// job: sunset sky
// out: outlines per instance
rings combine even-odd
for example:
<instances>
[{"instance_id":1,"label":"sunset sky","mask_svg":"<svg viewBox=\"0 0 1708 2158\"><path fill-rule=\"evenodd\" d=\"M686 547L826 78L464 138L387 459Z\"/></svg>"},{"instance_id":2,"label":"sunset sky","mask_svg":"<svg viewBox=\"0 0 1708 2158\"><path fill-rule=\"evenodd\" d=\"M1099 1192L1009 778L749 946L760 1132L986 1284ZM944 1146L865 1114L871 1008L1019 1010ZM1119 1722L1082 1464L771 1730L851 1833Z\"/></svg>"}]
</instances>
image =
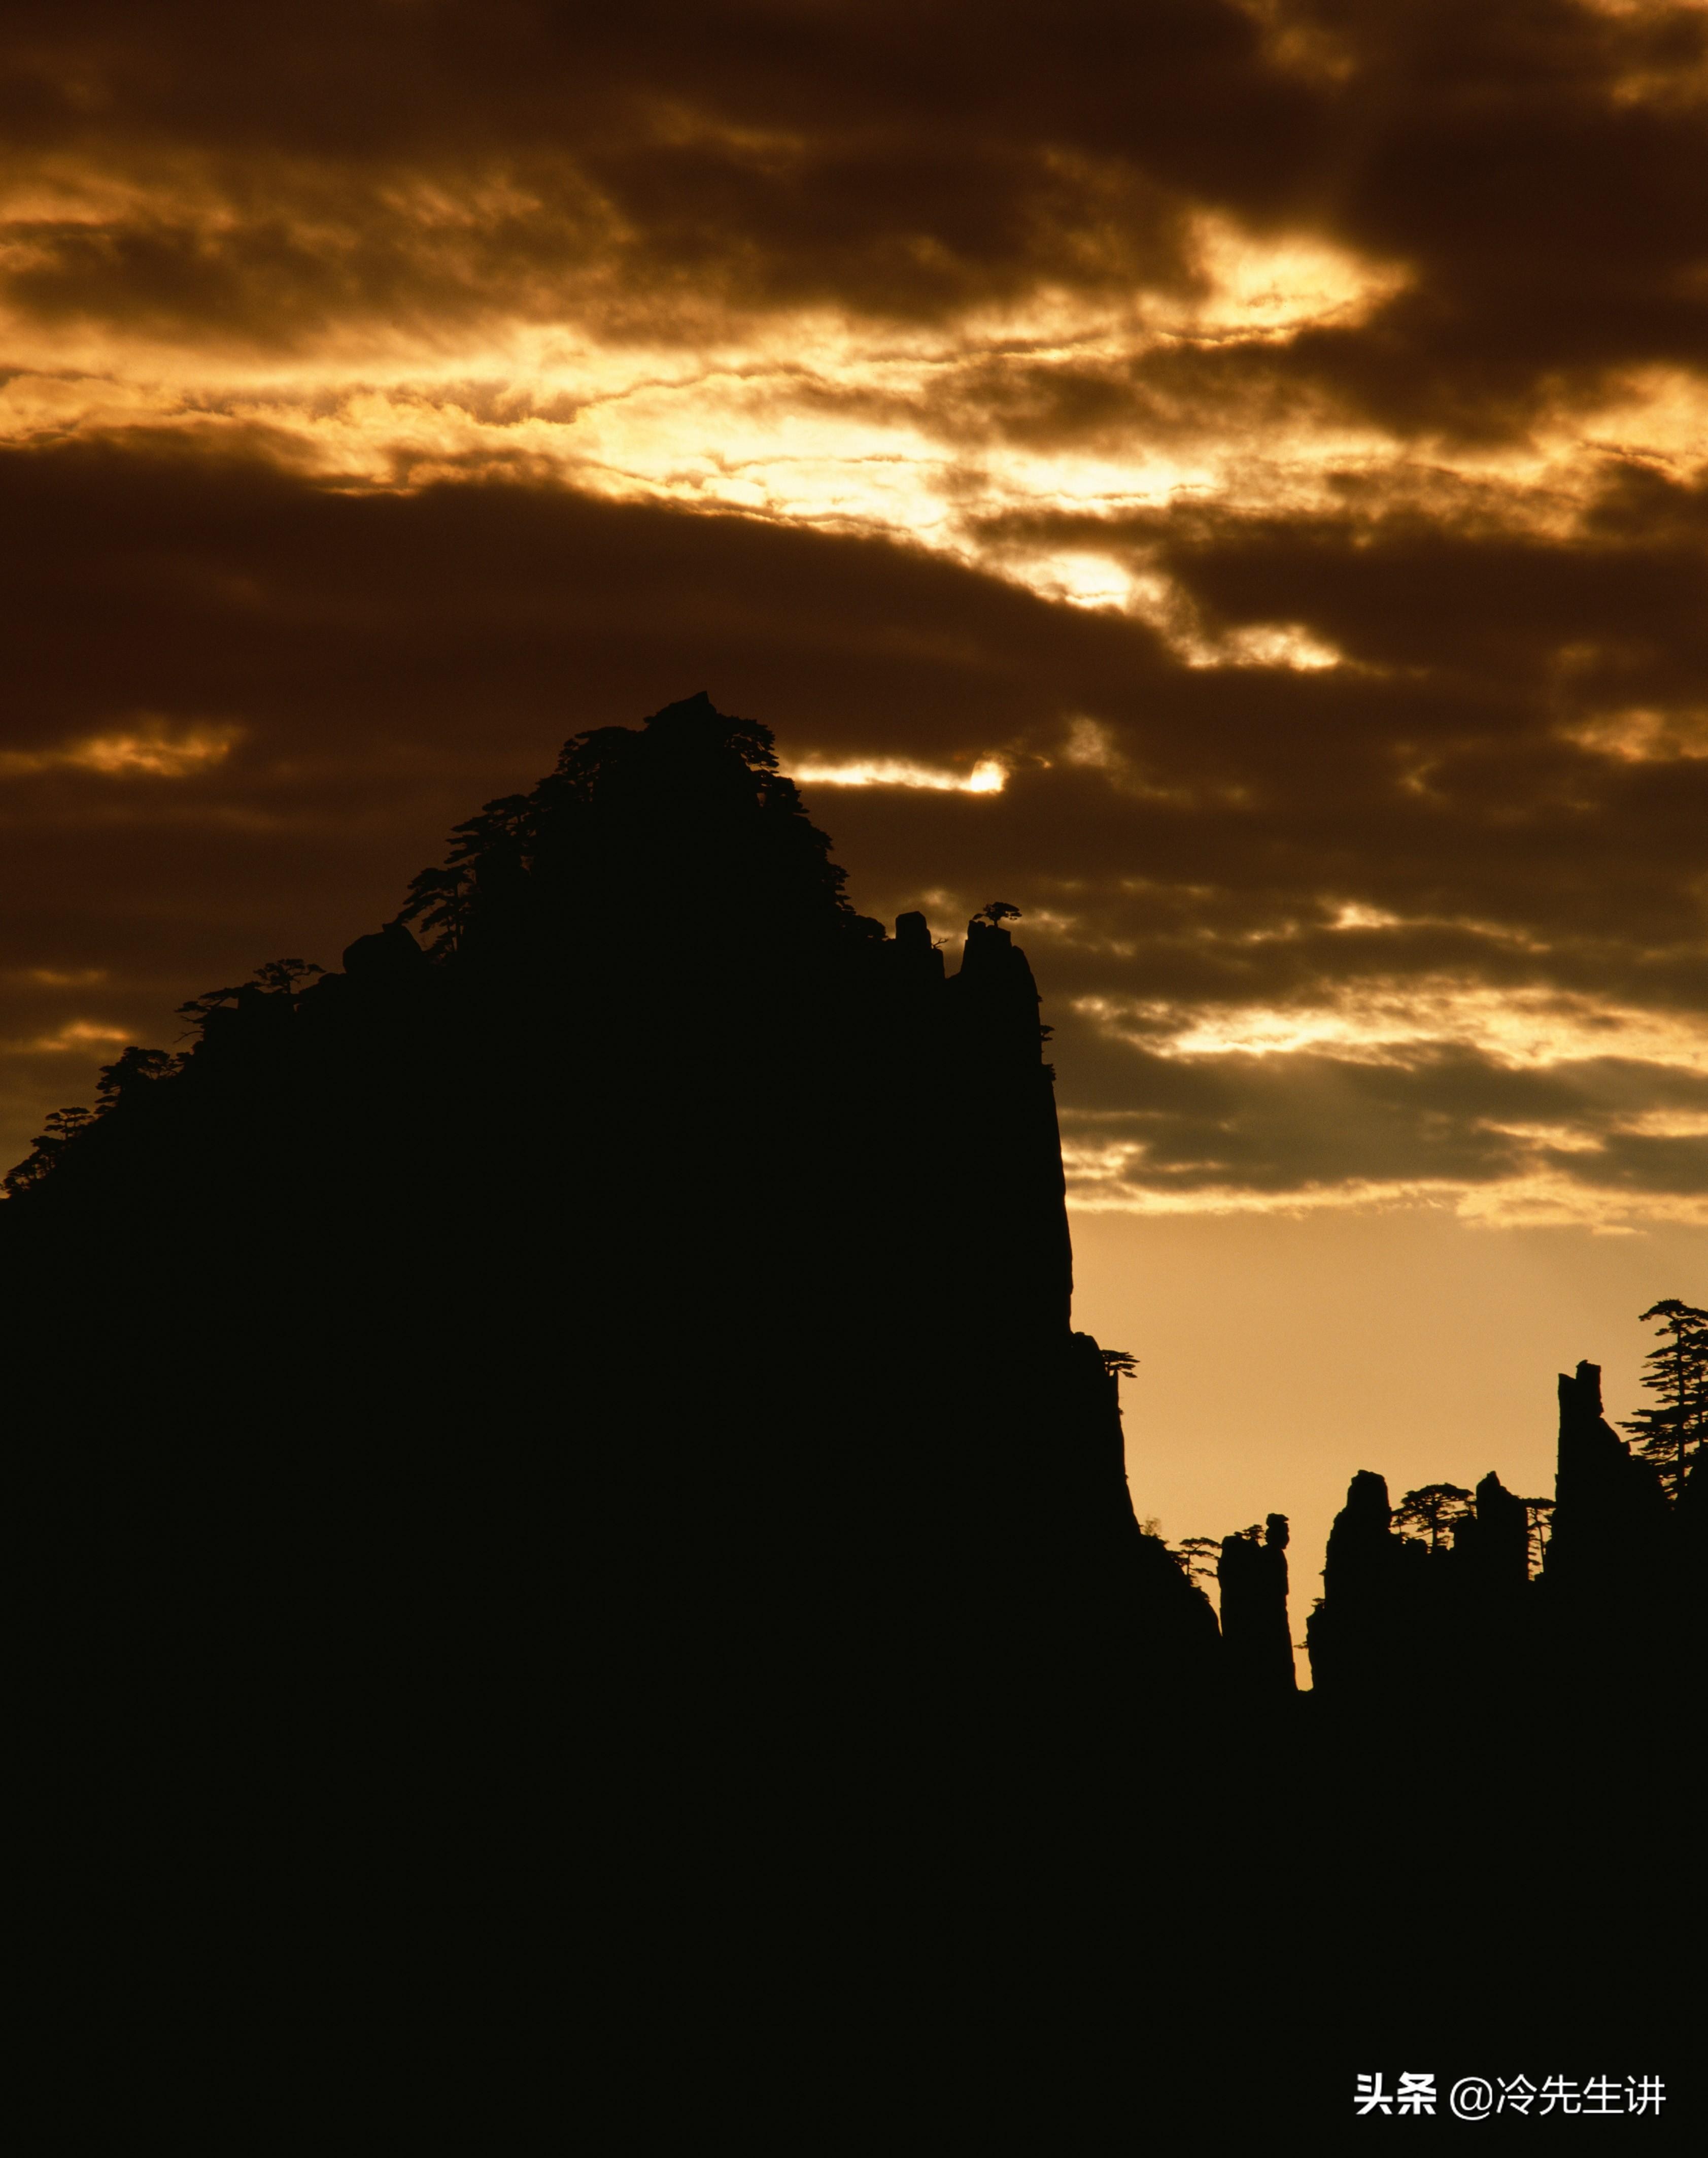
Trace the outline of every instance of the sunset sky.
<instances>
[{"instance_id":1,"label":"sunset sky","mask_svg":"<svg viewBox=\"0 0 1708 2158\"><path fill-rule=\"evenodd\" d=\"M1648 1302L1708 1292L1708 8L1628 0L1153 0L1006 8L867 0L556 7L512 0L300 0L290 8L0 0L0 599L4 612L3 1146L8 1161L126 1040L170 1044L177 1002L287 953L323 961L391 913L452 822L548 769L563 737L695 692L772 727L868 913L921 906L944 936L993 897L1012 901L1053 1022L1086 1324L1142 1360L1127 1392L1135 1504L1172 1536L1228 1530L1274 1506L1299 1522L1295 1605L1351 1469L1543 1488L1555 1369L1592 1356L1629 1414Z\"/></svg>"}]
</instances>

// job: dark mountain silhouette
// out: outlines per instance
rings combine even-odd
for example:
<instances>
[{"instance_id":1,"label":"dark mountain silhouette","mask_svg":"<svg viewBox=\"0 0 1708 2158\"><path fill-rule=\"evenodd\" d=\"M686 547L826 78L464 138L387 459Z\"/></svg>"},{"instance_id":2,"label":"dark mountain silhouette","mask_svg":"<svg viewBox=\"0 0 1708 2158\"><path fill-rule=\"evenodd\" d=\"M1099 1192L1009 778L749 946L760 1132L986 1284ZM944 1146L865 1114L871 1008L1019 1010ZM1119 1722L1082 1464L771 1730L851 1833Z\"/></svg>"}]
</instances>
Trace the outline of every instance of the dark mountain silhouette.
<instances>
[{"instance_id":1,"label":"dark mountain silhouette","mask_svg":"<svg viewBox=\"0 0 1708 2158\"><path fill-rule=\"evenodd\" d=\"M131 1051L108 1071L97 1115L62 1114L0 1207L13 1453L32 1543L24 1584L37 1742L90 1858L79 1884L93 1907L146 1881L227 1879L249 1924L347 1934L359 1909L395 1939L478 1935L506 1968L553 1957L573 1906L642 2021L692 2021L747 1968L804 2059L838 2017L866 2060L957 2016L1076 2033L1087 2093L1117 2087L1137 2026L1188 2063L1231 2046L1220 2102L1266 2114L1261 2069L1316 2045L1340 2081L1437 2028L1450 1937L1393 1931L1380 1884L1425 1845L1445 1880L1475 1880L1492 1818L1543 1818L1544 1862L1563 1864L1584 1816L1556 1804L1562 1763L1599 1805L1609 1763L1571 1737L1571 1673L1643 1671L1649 1815L1676 1803L1681 1771L1654 1730L1677 1732L1700 1646L1701 1468L1674 1505L1601 1418L1592 1366L1562 1383L1561 1477L1546 1567L1530 1582L1526 1507L1489 1475L1443 1549L1395 1535L1382 1479L1355 1479L1309 1629L1315 1696L1293 1690L1284 1516L1220 1546L1221 1619L1128 1500L1117 1391L1126 1357L1075 1331L1060 1155L1034 978L996 901L970 922L952 973L918 913L885 930L854 911L764 731L699 697L570 740L551 777L471 818L397 919L352 942L333 973L283 961L185 1009L195 1040L182 1058ZM1535 1980L1535 2027L1607 2003ZM1196 2117L1191 2077L1148 2099L1150 2119ZM1453 1980L1513 2040L1509 1994ZM1077 2147L1059 2085L1041 2147ZM1597 1923L1574 1912L1559 1939L1593 1948Z\"/></svg>"},{"instance_id":2,"label":"dark mountain silhouette","mask_svg":"<svg viewBox=\"0 0 1708 2158\"><path fill-rule=\"evenodd\" d=\"M1484 1703L1523 1691L1556 1701L1593 1686L1613 1689L1629 1707L1641 1701L1647 1731L1676 1729L1702 1671L1702 1551L1694 1470L1676 1504L1669 1501L1661 1469L1635 1455L1602 1417L1599 1366L1585 1362L1560 1378L1558 1469L1545 1559L1531 1578L1528 1502L1507 1491L1493 1471L1477 1485L1473 1506L1435 1544L1396 1533L1385 1479L1367 1471L1355 1476L1330 1532L1323 1596L1307 1625L1315 1687L1324 1706L1354 1716L1379 1713L1397 1689L1451 1689L1456 1696Z\"/></svg>"},{"instance_id":3,"label":"dark mountain silhouette","mask_svg":"<svg viewBox=\"0 0 1708 2158\"><path fill-rule=\"evenodd\" d=\"M1072 1738L1210 1681L1219 1640L1208 1604L1132 1515L1110 1360L1070 1324L1071 1267L1053 1103L1031 973L995 909L971 923L953 974L916 914L889 935L858 913L760 727L718 714L704 695L570 741L552 777L460 827L447 867L417 879L405 916L353 942L333 974L286 963L189 1009L200 1036L178 1065L133 1052L111 1070L104 1113L75 1130L0 1212L0 1244L26 1432L86 1458L85 1489L125 1526L120 1550L86 1541L85 1621L152 1627L220 1611L217 1640L178 1636L162 1651L193 1722L221 1658L272 1670L320 1653L314 1690L337 1697L365 1657L386 1668L415 1641L450 1636L429 1684L517 1706L568 1681L551 1660L602 1639L576 1680L632 1709L654 1738L746 1721L787 1752L812 1730Z\"/></svg>"}]
</instances>

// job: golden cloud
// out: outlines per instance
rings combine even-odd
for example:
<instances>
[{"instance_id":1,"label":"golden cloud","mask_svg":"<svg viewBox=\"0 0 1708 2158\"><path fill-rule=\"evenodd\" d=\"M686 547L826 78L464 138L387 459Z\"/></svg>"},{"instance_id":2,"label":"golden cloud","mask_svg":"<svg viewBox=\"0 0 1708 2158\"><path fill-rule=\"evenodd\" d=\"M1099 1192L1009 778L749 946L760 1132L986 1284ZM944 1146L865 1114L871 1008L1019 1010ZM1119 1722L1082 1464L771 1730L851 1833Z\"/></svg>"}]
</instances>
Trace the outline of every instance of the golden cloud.
<instances>
[{"instance_id":1,"label":"golden cloud","mask_svg":"<svg viewBox=\"0 0 1708 2158\"><path fill-rule=\"evenodd\" d=\"M60 768L82 771L114 777L182 778L224 761L242 732L234 725L195 725L174 731L169 723L142 715L137 722L121 731L91 736L45 750L0 751L0 777L31 775Z\"/></svg>"}]
</instances>

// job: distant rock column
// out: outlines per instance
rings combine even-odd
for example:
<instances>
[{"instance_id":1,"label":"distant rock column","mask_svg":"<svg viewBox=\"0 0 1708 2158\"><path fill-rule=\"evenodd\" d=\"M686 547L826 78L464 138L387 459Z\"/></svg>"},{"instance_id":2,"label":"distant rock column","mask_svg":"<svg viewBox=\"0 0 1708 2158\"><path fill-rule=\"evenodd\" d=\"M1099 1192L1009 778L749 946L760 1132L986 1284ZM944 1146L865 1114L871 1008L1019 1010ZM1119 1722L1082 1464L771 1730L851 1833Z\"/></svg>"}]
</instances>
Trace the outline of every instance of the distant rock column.
<instances>
[{"instance_id":1,"label":"distant rock column","mask_svg":"<svg viewBox=\"0 0 1708 2158\"><path fill-rule=\"evenodd\" d=\"M1525 1683L1533 1594L1529 1573L1529 1519L1525 1501L1506 1489L1493 1470L1475 1486L1475 1513L1454 1525L1451 1551L1431 1561L1442 1675L1459 1693L1491 1701L1509 1696Z\"/></svg>"},{"instance_id":2,"label":"distant rock column","mask_svg":"<svg viewBox=\"0 0 1708 2158\"><path fill-rule=\"evenodd\" d=\"M1287 1607L1287 1517L1271 1513L1262 1543L1246 1536L1224 1538L1216 1569L1220 1596L1221 1628L1230 1684L1240 1693L1251 1699L1274 1700L1290 1696L1297 1690Z\"/></svg>"},{"instance_id":3,"label":"distant rock column","mask_svg":"<svg viewBox=\"0 0 1708 2158\"><path fill-rule=\"evenodd\" d=\"M1426 1562L1422 1548L1395 1535L1385 1479L1374 1472L1360 1471L1351 1480L1345 1504L1331 1526L1324 1572L1324 1594L1308 1621L1307 1637L1315 1691L1339 1706L1372 1708L1411 1680L1416 1660L1416 1583L1411 1577Z\"/></svg>"},{"instance_id":4,"label":"distant rock column","mask_svg":"<svg viewBox=\"0 0 1708 2158\"><path fill-rule=\"evenodd\" d=\"M1540 1586L1556 1674L1561 1686L1667 1686L1680 1644L1678 1527L1657 1471L1633 1455L1602 1416L1599 1366L1581 1361L1574 1374L1559 1376L1560 1426L1556 1503Z\"/></svg>"},{"instance_id":5,"label":"distant rock column","mask_svg":"<svg viewBox=\"0 0 1708 2158\"><path fill-rule=\"evenodd\" d=\"M1580 1361L1574 1374L1558 1376L1560 1420L1556 1503L1544 1575L1555 1598L1601 1598L1611 1593L1640 1593L1644 1582L1663 1570L1671 1525L1669 1507L1657 1472L1633 1455L1602 1416L1600 1366Z\"/></svg>"},{"instance_id":6,"label":"distant rock column","mask_svg":"<svg viewBox=\"0 0 1708 2158\"><path fill-rule=\"evenodd\" d=\"M1529 1520L1523 1500L1507 1490L1493 1470L1475 1486L1475 1515L1455 1527L1453 1549L1460 1574L1482 1601L1512 1601L1522 1597L1529 1581Z\"/></svg>"}]
</instances>

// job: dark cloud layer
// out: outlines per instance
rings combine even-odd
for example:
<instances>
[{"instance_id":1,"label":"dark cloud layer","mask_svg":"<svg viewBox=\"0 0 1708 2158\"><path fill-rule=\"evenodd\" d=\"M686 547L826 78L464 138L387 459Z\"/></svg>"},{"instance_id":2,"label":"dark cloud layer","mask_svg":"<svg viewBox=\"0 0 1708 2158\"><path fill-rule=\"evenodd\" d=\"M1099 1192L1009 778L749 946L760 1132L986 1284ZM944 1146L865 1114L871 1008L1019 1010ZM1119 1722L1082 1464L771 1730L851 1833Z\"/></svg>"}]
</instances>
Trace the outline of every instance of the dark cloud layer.
<instances>
[{"instance_id":1,"label":"dark cloud layer","mask_svg":"<svg viewBox=\"0 0 1708 2158\"><path fill-rule=\"evenodd\" d=\"M1382 645L1387 585L1428 576L1442 618L1442 658L1324 671L1185 667L1138 621L1055 606L999 579L900 545L678 510L592 502L546 484L447 483L409 493L336 489L250 453L143 436L0 457L1 612L9 671L0 793L6 836L5 968L18 1115L72 1097L108 1043L69 1025L163 1038L178 999L284 951L323 959L387 913L452 821L540 772L570 730L637 716L694 688L774 726L794 761L895 755L960 772L994 753L1012 774L999 795L822 786L808 794L871 910L925 902L942 931L995 895L1021 903L1052 1015L1071 1134L1133 1149L1116 1183L1285 1193L1345 1181L1478 1183L1542 1165L1620 1191L1704 1190L1702 1141L1652 1120L1708 1113L1691 1044L1708 1008L1703 926L1708 757L1633 762L1562 737L1554 689L1561 640L1665 643L1649 596L1679 569L1701 504L1687 488L1654 491L1654 515L1633 520L1614 497L1532 607L1513 600L1498 661L1484 649L1525 576L1503 534L1380 525L1345 561L1332 525L1185 532L1181 574L1225 607L1321 604L1339 632ZM1350 1018L1344 1033L1266 1056L1238 1047L1241 1014ZM1220 1055L1174 1046L1193 1024L1235 1030ZM1567 1030L1554 1064L1501 1028Z\"/></svg>"},{"instance_id":2,"label":"dark cloud layer","mask_svg":"<svg viewBox=\"0 0 1708 2158\"><path fill-rule=\"evenodd\" d=\"M939 320L1046 285L1094 294L1190 292L1202 273L1190 220L1207 212L1256 235L1308 230L1393 270L1403 283L1363 322L1323 324L1279 345L1205 341L993 385L992 425L1067 439L1220 401L1324 397L1400 431L1499 437L1641 365L1699 365L1708 328L1708 195L1700 185L1708 96L1708 21L1696 8L1427 0L1375 8L1332 0L1157 0L1142 8L1080 0L1059 7L859 4L640 5L613 11L449 0L370 0L263 12L174 0L142 10L111 0L13 3L0 66L0 120L21 194L8 235L5 287L13 305L52 323L85 320L285 348L353 323L438 326L468 312L557 320L567 304L662 335L700 333L709 309L834 305L891 320Z\"/></svg>"},{"instance_id":3,"label":"dark cloud layer","mask_svg":"<svg viewBox=\"0 0 1708 2158\"><path fill-rule=\"evenodd\" d=\"M23 384L0 461L0 817L6 835L1 1079L13 1152L126 1035L164 1040L180 998L287 951L323 960L387 913L452 822L546 768L563 736L705 687L810 767L898 759L942 780L999 761L1004 790L811 785L865 907L924 904L942 931L996 895L1019 902L1054 1020L1068 1127L1093 1199L1545 1186L1629 1206L1698 1203L1708 1142L1708 488L1700 471L1708 286L1708 14L1690 7L1180 0L1151 6L643 5L613 11L397 0L277 11L59 3L0 8L0 376ZM674 343L685 359L752 341L689 421L597 360ZM364 419L363 364L387 343L439 357L438 384ZM704 470L764 468L748 514L575 491L692 492ZM1130 608L1049 598L1047 565L1081 557L1133 577ZM582 377L502 359L530 324L592 354ZM812 308L840 310L854 360L789 343ZM1595 416L1645 396L1661 417L1641 441ZM637 415L600 433L576 416L601 396ZM1263 291L1326 293L1271 321Z\"/></svg>"},{"instance_id":4,"label":"dark cloud layer","mask_svg":"<svg viewBox=\"0 0 1708 2158\"><path fill-rule=\"evenodd\" d=\"M37 155L64 149L160 182L163 214L125 226L111 255L76 232L46 228L20 291L42 308L133 305L140 312L215 323L222 294L238 328L288 330L353 300L388 308L414 283L434 311L457 293L507 305L578 267L565 243L611 246L618 276L652 302L677 278L761 306L828 297L904 316L931 313L1026 286L1041 270L1101 285L1170 264L1172 220L1198 188L1269 200L1313 122L1311 94L1266 63L1255 28L1237 7L1202 3L980 11L945 6L645 5L598 14L565 7L371 4L257 14L197 5L13 8L4 111L13 140ZM410 184L438 191L446 276L436 277ZM238 229L209 246L193 182L239 208ZM185 214L174 224L166 189L182 172ZM329 227L344 245L317 250Z\"/></svg>"},{"instance_id":5,"label":"dark cloud layer","mask_svg":"<svg viewBox=\"0 0 1708 2158\"><path fill-rule=\"evenodd\" d=\"M0 766L7 885L1 963L15 1002L8 1036L20 1049L75 1021L160 1037L164 1014L182 996L288 947L323 958L397 906L407 876L438 852L444 830L488 797L532 780L575 728L634 720L675 695L710 685L726 706L772 720L801 747L933 750L963 759L1035 724L1036 689L1005 677L1004 661L1024 652L1034 670L1071 653L1085 624L1005 584L875 542L791 534L760 523L596 503L547 488L444 485L413 495L339 492L288 474L270 459L143 439L0 457L0 610L9 668ZM228 753L168 774L75 761L92 742L182 743L224 731ZM85 1082L96 1051L78 1044L24 1056L22 1115ZM1154 641L1124 632L1121 644L1144 656Z\"/></svg>"},{"instance_id":6,"label":"dark cloud layer","mask_svg":"<svg viewBox=\"0 0 1708 2158\"><path fill-rule=\"evenodd\" d=\"M1489 1185L1544 1173L1604 1194L1689 1195L1708 1192L1708 1077L1656 1072L1653 1066L1587 1058L1563 1071L1513 1071L1473 1048L1421 1045L1411 1056L1370 1065L1308 1052L1277 1059L1236 1055L1183 1061L1117 1050L1072 1031L1061 1052L1076 1088L1065 1114L1065 1132L1090 1158L1113 1148L1122 1156L1100 1186L1103 1197L1238 1192L1284 1198L1353 1185L1373 1190ZM1659 1097L1702 1128L1680 1137L1622 1128L1622 1120L1652 1111ZM1116 1107L1086 1107L1100 1094Z\"/></svg>"}]
</instances>

